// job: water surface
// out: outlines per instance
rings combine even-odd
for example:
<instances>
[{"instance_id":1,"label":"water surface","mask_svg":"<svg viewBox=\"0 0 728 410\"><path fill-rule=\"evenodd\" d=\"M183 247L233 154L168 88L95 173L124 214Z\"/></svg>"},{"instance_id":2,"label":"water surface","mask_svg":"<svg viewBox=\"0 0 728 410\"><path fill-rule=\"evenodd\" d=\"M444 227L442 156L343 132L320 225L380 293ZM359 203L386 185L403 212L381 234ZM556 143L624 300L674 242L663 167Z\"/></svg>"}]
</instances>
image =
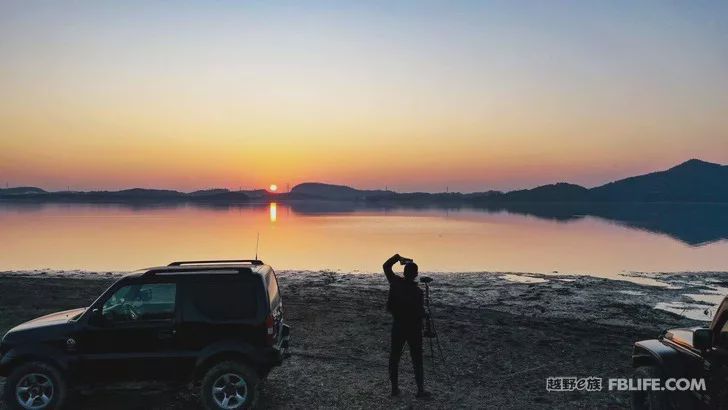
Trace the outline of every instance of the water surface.
<instances>
[{"instance_id":1,"label":"water surface","mask_svg":"<svg viewBox=\"0 0 728 410\"><path fill-rule=\"evenodd\" d=\"M552 217L534 212L474 209L369 209L346 205L311 203L290 205L270 203L239 207L202 207L190 205L143 206L71 204L0 204L0 270L49 268L99 270L128 270L188 259L251 258L255 255L256 237L260 232L259 257L279 269L327 269L347 271L378 271L383 260L395 252L415 258L423 271L481 271L569 273L614 277L623 271L662 272L691 271L728 271L728 243L713 222L705 226L708 240L703 240L695 221L687 221L690 238L682 238L673 227L680 222L661 214L656 220L667 220L671 226L665 228L646 217L614 219L580 213L565 217ZM716 213L722 215L725 208L717 208Z\"/></svg>"}]
</instances>

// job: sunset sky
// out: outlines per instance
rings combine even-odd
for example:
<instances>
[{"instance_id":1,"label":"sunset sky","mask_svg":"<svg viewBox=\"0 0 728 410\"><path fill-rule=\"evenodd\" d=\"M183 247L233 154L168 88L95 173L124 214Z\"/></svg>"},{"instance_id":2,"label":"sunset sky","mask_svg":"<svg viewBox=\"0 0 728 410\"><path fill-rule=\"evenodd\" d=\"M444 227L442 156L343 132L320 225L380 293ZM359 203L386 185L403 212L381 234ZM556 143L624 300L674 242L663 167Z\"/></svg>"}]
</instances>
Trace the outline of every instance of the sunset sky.
<instances>
[{"instance_id":1,"label":"sunset sky","mask_svg":"<svg viewBox=\"0 0 728 410\"><path fill-rule=\"evenodd\" d=\"M104 1L42 2L0 1L0 184L38 186L48 189L109 189L153 187L189 190L211 187L247 188L315 181L410 191L513 189L560 181L594 186L617 178L669 167L692 157L728 164L728 2L680 1L461 2L389 1L376 2Z\"/></svg>"}]
</instances>

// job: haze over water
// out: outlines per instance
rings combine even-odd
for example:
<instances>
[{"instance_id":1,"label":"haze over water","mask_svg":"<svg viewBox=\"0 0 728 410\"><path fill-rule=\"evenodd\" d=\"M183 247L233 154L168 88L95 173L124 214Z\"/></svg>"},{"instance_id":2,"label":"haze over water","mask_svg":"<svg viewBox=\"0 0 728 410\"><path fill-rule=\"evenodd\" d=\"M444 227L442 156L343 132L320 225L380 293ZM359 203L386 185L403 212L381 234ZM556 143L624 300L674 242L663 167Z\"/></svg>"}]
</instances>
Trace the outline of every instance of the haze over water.
<instances>
[{"instance_id":1,"label":"haze over water","mask_svg":"<svg viewBox=\"0 0 728 410\"><path fill-rule=\"evenodd\" d=\"M489 212L481 210L352 210L345 212L318 211L312 214L285 204L262 204L254 206L213 208L184 205L169 207L135 207L115 205L57 204L35 205L0 204L0 270L39 269L129 270L168 263L175 260L237 258L253 258L255 251L256 234L260 233L259 257L277 269L323 269L374 272L379 271L383 260L395 252L415 258L423 271L497 271L588 274L615 278L622 271L670 272L681 271L728 271L728 240L693 246L669 236L632 228L590 216L567 222L544 219L505 212Z\"/></svg>"}]
</instances>

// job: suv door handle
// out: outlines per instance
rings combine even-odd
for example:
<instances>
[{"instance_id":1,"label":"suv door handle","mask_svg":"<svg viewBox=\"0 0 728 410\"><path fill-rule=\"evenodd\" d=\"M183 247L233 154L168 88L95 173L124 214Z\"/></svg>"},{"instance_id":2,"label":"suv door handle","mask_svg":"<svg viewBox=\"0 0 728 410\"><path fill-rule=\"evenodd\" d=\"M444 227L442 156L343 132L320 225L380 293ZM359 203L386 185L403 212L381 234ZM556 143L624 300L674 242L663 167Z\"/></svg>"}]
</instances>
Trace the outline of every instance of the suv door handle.
<instances>
[{"instance_id":1,"label":"suv door handle","mask_svg":"<svg viewBox=\"0 0 728 410\"><path fill-rule=\"evenodd\" d=\"M157 337L160 339L167 339L172 338L176 334L176 330L174 329L163 329L158 332Z\"/></svg>"}]
</instances>

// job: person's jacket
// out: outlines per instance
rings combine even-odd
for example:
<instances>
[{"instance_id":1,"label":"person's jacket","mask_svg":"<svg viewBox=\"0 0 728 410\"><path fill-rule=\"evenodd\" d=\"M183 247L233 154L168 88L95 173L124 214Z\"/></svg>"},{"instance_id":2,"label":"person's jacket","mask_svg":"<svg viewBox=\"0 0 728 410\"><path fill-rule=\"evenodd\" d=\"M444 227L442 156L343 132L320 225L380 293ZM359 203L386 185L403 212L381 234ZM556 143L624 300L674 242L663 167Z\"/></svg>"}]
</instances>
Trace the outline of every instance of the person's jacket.
<instances>
[{"instance_id":1,"label":"person's jacket","mask_svg":"<svg viewBox=\"0 0 728 410\"><path fill-rule=\"evenodd\" d=\"M396 275L392 269L397 260L393 258L383 264L384 272L390 285L389 293L387 303L387 309L393 316L395 320L402 322L420 323L425 314L423 303L424 299L423 292L415 281L409 280Z\"/></svg>"}]
</instances>

